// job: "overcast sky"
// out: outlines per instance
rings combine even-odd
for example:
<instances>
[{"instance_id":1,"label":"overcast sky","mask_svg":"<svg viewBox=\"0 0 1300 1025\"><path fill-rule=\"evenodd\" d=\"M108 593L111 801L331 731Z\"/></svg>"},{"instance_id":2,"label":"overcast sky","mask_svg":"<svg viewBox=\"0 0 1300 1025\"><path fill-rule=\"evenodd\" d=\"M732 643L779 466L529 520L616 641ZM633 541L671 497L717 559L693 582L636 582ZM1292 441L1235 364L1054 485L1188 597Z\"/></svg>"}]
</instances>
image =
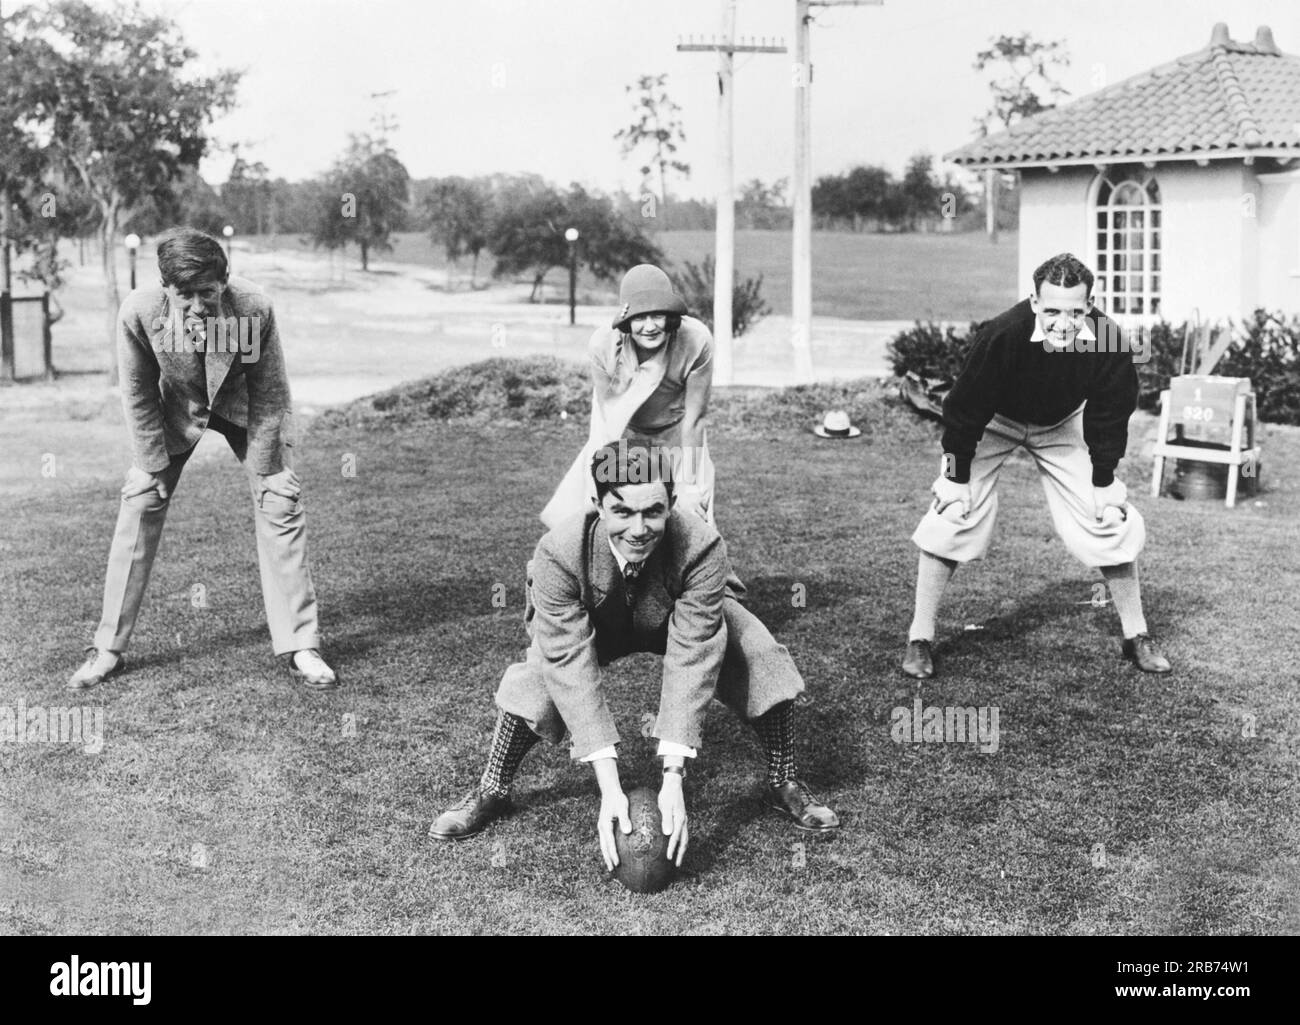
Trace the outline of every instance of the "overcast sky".
<instances>
[{"instance_id":1,"label":"overcast sky","mask_svg":"<svg viewBox=\"0 0 1300 1025\"><path fill-rule=\"evenodd\" d=\"M217 123L216 134L224 142L240 141L276 175L296 180L323 172L344 147L349 132L366 130L383 105L399 126L393 138L398 153L414 177L534 171L561 184L576 180L602 189L636 188L636 165L621 158L613 134L632 119L625 86L643 74L667 73L671 95L682 109L691 179L674 190L684 195L712 195L716 180L716 56L675 51L679 38L720 31L723 0L148 0L142 5L173 17L207 69L245 68L237 110ZM813 174L837 173L859 162L884 164L900 174L910 154L923 150L939 156L971 139L975 119L990 106L988 87L971 64L992 36L1028 31L1041 40L1065 40L1073 62L1061 80L1076 97L1206 46L1215 21L1226 20L1235 39L1253 39L1257 25L1269 24L1282 50L1300 54L1299 0L1059 0L888 0L883 6L818 8L813 32ZM737 181L791 175L793 115L790 54L737 56L735 169ZM793 48L794 0L739 0L738 34L781 38ZM224 182L231 161L227 152L204 163L207 180Z\"/></svg>"}]
</instances>

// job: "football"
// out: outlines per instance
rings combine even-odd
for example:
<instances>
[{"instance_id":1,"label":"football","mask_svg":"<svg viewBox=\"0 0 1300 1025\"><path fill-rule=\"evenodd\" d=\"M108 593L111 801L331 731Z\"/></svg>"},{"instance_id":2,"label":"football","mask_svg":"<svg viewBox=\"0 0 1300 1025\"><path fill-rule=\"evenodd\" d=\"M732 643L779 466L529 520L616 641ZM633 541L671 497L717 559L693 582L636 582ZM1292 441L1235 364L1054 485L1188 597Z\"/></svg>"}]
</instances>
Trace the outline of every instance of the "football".
<instances>
[{"instance_id":1,"label":"football","mask_svg":"<svg viewBox=\"0 0 1300 1025\"><path fill-rule=\"evenodd\" d=\"M619 863L612 874L629 890L639 893L657 892L667 886L671 880L675 867L666 855L669 839L662 831L662 820L655 792L642 786L627 793L632 833L624 834L618 824L614 823L614 834Z\"/></svg>"}]
</instances>

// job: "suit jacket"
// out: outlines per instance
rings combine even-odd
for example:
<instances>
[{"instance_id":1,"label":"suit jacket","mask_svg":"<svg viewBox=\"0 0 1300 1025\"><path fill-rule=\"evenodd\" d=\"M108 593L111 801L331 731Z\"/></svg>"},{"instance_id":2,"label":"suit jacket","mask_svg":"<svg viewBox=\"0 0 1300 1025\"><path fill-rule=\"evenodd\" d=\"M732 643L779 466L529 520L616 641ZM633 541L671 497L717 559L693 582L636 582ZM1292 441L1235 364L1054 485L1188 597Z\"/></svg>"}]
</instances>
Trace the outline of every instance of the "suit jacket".
<instances>
[{"instance_id":1,"label":"suit jacket","mask_svg":"<svg viewBox=\"0 0 1300 1025\"><path fill-rule=\"evenodd\" d=\"M594 511L566 519L542 538L529 565L527 624L540 659L544 686L573 737L572 757L582 758L619 738L602 687L601 665L631 652L646 651L663 654L662 687L655 737L695 748L700 745L706 708L713 697L728 641L722 603L725 595L741 596L745 588L733 574L723 538L697 515L672 511L662 540L648 558L634 587L632 604L602 521Z\"/></svg>"},{"instance_id":2,"label":"suit jacket","mask_svg":"<svg viewBox=\"0 0 1300 1025\"><path fill-rule=\"evenodd\" d=\"M220 314L235 330L222 351L191 352L175 326L173 307L164 288L139 288L127 294L119 312L117 346L123 406L133 443L135 463L140 469L156 473L166 468L172 457L196 445L213 413L248 429L248 463L258 475L281 471L280 443L290 432L291 399L271 300L254 283L232 276L223 295ZM210 338L206 349L218 348Z\"/></svg>"}]
</instances>

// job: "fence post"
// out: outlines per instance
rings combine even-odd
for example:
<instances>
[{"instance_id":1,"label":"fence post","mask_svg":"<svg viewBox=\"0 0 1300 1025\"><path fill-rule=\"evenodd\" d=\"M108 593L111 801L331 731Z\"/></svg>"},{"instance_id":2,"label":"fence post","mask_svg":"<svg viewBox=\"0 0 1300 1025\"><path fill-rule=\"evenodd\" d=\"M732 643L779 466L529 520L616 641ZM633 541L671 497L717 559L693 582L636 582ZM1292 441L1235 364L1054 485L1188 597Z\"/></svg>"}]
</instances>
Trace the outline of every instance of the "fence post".
<instances>
[{"instance_id":1,"label":"fence post","mask_svg":"<svg viewBox=\"0 0 1300 1025\"><path fill-rule=\"evenodd\" d=\"M46 381L53 381L56 377L52 360L52 330L50 318L50 291L44 291L41 298L43 348L45 377Z\"/></svg>"},{"instance_id":2,"label":"fence post","mask_svg":"<svg viewBox=\"0 0 1300 1025\"><path fill-rule=\"evenodd\" d=\"M15 378L15 361L12 310L12 295L6 290L0 290L0 382L12 382Z\"/></svg>"}]
</instances>

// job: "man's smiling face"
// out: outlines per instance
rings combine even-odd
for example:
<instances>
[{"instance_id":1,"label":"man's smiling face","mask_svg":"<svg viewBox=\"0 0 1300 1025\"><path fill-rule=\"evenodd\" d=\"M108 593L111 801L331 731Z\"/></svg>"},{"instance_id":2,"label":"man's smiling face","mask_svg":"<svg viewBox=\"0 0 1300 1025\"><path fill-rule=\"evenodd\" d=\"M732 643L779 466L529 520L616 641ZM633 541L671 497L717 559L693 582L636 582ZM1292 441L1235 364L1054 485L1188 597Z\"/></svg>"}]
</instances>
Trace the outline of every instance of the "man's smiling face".
<instances>
[{"instance_id":1,"label":"man's smiling face","mask_svg":"<svg viewBox=\"0 0 1300 1025\"><path fill-rule=\"evenodd\" d=\"M628 562L639 562L648 558L662 540L671 510L672 502L664 483L657 482L625 484L607 492L600 502L599 513L611 541L618 553Z\"/></svg>"},{"instance_id":2,"label":"man's smiling face","mask_svg":"<svg viewBox=\"0 0 1300 1025\"><path fill-rule=\"evenodd\" d=\"M184 283L184 286L166 285L165 289L173 305L173 309L179 309L186 321L199 320L220 315L220 301L226 287L226 280L208 276Z\"/></svg>"},{"instance_id":3,"label":"man's smiling face","mask_svg":"<svg viewBox=\"0 0 1300 1025\"><path fill-rule=\"evenodd\" d=\"M1071 346L1084 323L1084 317L1091 308L1088 286L1084 282L1068 288L1044 281L1036 296L1031 297L1031 305L1036 315L1038 325L1046 336L1048 343L1057 349Z\"/></svg>"}]
</instances>

